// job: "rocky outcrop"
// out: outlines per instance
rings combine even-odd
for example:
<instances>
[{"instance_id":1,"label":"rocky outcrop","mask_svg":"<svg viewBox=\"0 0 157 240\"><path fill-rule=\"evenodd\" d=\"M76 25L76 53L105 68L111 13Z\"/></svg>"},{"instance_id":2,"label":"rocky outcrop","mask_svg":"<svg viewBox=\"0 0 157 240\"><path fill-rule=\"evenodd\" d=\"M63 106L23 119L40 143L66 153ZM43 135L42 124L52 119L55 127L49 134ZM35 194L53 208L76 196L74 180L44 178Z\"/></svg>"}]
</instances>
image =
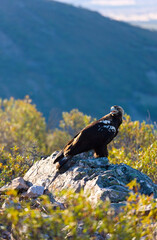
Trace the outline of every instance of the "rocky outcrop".
<instances>
[{"instance_id":1,"label":"rocky outcrop","mask_svg":"<svg viewBox=\"0 0 157 240\"><path fill-rule=\"evenodd\" d=\"M53 163L56 152L50 156L44 159L44 158L36 162L29 170L25 175L24 178L19 177L15 179L10 183L0 188L0 194L4 193L9 189L13 189L17 190L20 194L21 198L30 198L35 199L41 195L45 194L49 195L51 202L56 206L63 208L64 199L60 197L60 199L56 193L66 189L71 189L76 192L79 192L82 188L90 200L95 205L101 198L104 202L106 198L109 198L114 208L124 205L126 198L129 194L130 190L126 185L135 179L139 184L139 193L147 195L152 195L157 199L157 185L153 183L151 179L147 176L139 171L123 163L119 164L110 164L107 158L96 158L87 157L84 153L74 157L66 163L60 171L56 170L56 166Z\"/></svg>"},{"instance_id":2,"label":"rocky outcrop","mask_svg":"<svg viewBox=\"0 0 157 240\"><path fill-rule=\"evenodd\" d=\"M112 204L124 202L130 191L126 185L134 179L136 179L140 186L139 192L143 194L149 195L153 194L156 199L157 197L157 185L153 183L149 177L137 170L132 168L125 164L110 164L107 158L84 158L83 154L74 157L65 164L61 171L57 171L56 167L53 163L53 159L56 153L54 153L45 159L44 158L34 164L24 176L24 180L33 185L37 186L41 186L44 190L49 192L53 194L62 190L72 188L75 192L79 192L82 188L87 195L94 205L99 199L104 200L107 198L109 198ZM31 191L28 188L27 192ZM60 201L62 199L57 199Z\"/></svg>"}]
</instances>

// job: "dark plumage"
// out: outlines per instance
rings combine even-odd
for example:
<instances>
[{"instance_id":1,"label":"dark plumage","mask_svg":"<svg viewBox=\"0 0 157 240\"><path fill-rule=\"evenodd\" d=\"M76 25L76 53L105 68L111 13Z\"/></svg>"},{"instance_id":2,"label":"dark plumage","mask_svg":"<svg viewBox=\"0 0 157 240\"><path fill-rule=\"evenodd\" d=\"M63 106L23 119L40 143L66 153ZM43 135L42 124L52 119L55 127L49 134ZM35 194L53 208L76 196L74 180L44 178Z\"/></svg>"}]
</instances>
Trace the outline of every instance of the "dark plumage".
<instances>
[{"instance_id":1,"label":"dark plumage","mask_svg":"<svg viewBox=\"0 0 157 240\"><path fill-rule=\"evenodd\" d=\"M94 156L97 157L107 157L108 155L107 146L113 139L117 134L118 133L118 129L122 122L123 113L123 109L119 106L114 105L116 106L111 107L111 112L100 119L90 124L79 132L71 141L67 143L63 150L62 150L55 156L54 163L58 162L57 167L59 169L73 156L90 150L94 150L95 152Z\"/></svg>"}]
</instances>

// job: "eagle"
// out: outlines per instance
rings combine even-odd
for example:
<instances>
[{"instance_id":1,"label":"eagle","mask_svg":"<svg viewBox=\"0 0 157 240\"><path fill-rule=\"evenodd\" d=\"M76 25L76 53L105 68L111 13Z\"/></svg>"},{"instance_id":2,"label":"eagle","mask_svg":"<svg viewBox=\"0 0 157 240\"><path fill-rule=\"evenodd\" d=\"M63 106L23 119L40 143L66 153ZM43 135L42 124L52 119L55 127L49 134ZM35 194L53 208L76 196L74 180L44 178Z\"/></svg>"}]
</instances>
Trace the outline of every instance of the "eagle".
<instances>
[{"instance_id":1,"label":"eagle","mask_svg":"<svg viewBox=\"0 0 157 240\"><path fill-rule=\"evenodd\" d=\"M118 133L118 129L122 122L124 111L122 107L115 105L111 107L110 113L106 115L100 119L93 122L80 131L76 136L68 142L65 146L54 158L54 164L57 163L56 167L59 171L61 168L69 159L78 154L92 150L94 150L94 156L95 158L102 157L108 157L108 153L107 146L116 136Z\"/></svg>"}]
</instances>

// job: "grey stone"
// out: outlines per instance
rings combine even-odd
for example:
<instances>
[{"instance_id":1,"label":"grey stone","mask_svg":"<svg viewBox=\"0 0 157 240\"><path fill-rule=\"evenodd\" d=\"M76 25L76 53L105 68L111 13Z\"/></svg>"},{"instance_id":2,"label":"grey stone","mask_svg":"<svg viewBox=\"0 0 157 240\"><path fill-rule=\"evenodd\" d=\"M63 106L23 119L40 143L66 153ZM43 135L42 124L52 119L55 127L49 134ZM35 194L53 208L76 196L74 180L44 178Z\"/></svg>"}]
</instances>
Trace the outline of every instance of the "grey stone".
<instances>
[{"instance_id":1,"label":"grey stone","mask_svg":"<svg viewBox=\"0 0 157 240\"><path fill-rule=\"evenodd\" d=\"M30 187L25 194L25 197L34 198L36 198L42 195L43 195L44 191L44 187L42 186L41 186L34 185Z\"/></svg>"},{"instance_id":2,"label":"grey stone","mask_svg":"<svg viewBox=\"0 0 157 240\"><path fill-rule=\"evenodd\" d=\"M22 209L21 204L19 202L15 203L9 196L8 200L7 198L2 205L2 209L10 208L13 207L13 208L18 210Z\"/></svg>"},{"instance_id":3,"label":"grey stone","mask_svg":"<svg viewBox=\"0 0 157 240\"><path fill-rule=\"evenodd\" d=\"M15 190L17 190L22 191L22 190L26 191L29 187L26 183L22 177L19 177L14 179L11 181L12 182L0 188L0 192L4 192L10 189Z\"/></svg>"},{"instance_id":4,"label":"grey stone","mask_svg":"<svg viewBox=\"0 0 157 240\"><path fill-rule=\"evenodd\" d=\"M24 180L30 182L35 185L40 184L44 188L54 195L56 191L57 193L65 189L72 188L75 192L79 192L82 188L92 202L96 204L99 199L105 201L106 198L109 198L112 203L117 203L125 201L130 191L126 185L134 179L136 179L140 186L139 192L143 194L149 195L153 194L156 199L157 195L157 185L153 183L149 177L137 170L132 168L125 164L109 164L108 158L96 158L98 159L90 158L84 158L80 155L74 157L65 164L61 171L57 171L54 163L53 165L53 158L56 152L49 157L42 159L34 164L24 176Z\"/></svg>"}]
</instances>

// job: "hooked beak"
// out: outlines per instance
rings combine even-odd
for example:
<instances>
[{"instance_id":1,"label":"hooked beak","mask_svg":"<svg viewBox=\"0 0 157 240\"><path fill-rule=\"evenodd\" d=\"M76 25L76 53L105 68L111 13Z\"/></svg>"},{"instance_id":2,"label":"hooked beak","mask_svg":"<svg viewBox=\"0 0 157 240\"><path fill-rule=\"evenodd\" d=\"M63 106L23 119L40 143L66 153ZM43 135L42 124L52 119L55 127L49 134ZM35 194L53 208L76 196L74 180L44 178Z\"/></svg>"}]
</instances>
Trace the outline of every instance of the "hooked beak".
<instances>
[{"instance_id":1,"label":"hooked beak","mask_svg":"<svg viewBox=\"0 0 157 240\"><path fill-rule=\"evenodd\" d=\"M113 113L114 114L118 112L118 111L113 105L111 108L111 113Z\"/></svg>"}]
</instances>

